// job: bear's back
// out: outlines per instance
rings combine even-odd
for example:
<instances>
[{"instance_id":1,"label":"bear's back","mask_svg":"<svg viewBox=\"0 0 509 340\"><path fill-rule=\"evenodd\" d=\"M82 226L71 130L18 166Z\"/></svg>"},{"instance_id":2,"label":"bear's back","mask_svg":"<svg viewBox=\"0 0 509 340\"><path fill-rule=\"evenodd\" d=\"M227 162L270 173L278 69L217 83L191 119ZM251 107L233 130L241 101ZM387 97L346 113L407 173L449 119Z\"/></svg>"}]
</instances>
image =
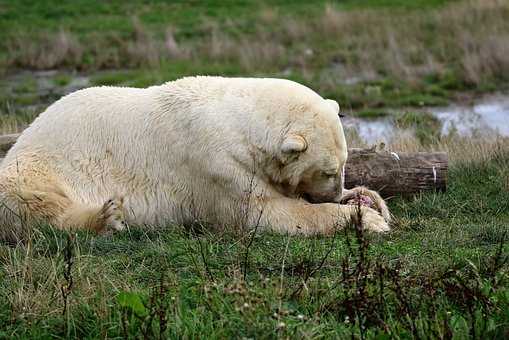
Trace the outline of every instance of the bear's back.
<instances>
[{"instance_id":1,"label":"bear's back","mask_svg":"<svg viewBox=\"0 0 509 340\"><path fill-rule=\"evenodd\" d=\"M149 113L155 104L151 94L151 88L144 89L121 87L108 87L104 86L89 88L77 91L63 97L51 105L34 120L23 132L6 156L2 164L8 163L24 152L44 152L50 155L54 152L64 152L70 148L87 150L94 145L99 145L107 139L123 134L137 128L144 120L143 116Z\"/></svg>"}]
</instances>

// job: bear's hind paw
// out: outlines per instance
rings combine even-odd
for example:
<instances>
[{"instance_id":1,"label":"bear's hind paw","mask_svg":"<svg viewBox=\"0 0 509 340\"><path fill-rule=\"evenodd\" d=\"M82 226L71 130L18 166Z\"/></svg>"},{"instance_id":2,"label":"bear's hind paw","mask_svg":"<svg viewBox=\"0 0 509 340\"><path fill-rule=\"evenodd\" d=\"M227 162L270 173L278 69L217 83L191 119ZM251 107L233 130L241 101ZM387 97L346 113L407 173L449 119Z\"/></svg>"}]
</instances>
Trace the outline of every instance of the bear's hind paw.
<instances>
[{"instance_id":1,"label":"bear's hind paw","mask_svg":"<svg viewBox=\"0 0 509 340\"><path fill-rule=\"evenodd\" d=\"M101 218L104 222L104 229L111 229L119 231L126 229L127 225L125 218L123 206L123 198L112 198L105 202L100 212Z\"/></svg>"}]
</instances>

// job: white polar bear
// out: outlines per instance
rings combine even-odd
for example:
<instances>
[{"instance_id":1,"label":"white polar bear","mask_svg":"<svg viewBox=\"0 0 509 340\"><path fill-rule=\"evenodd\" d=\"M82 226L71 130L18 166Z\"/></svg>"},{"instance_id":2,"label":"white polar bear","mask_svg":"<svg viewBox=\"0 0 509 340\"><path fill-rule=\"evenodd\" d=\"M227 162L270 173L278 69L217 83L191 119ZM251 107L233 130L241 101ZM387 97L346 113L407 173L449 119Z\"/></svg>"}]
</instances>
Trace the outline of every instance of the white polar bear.
<instances>
[{"instance_id":1,"label":"white polar bear","mask_svg":"<svg viewBox=\"0 0 509 340\"><path fill-rule=\"evenodd\" d=\"M342 170L347 157L347 147L338 113L340 108L335 101L326 100L308 88L292 81L275 79L205 77L189 77L144 89L112 87L94 87L75 92L54 103L25 130L0 165L0 233L5 237L19 234L23 228L37 222L49 223L60 228L123 229L126 224L155 225L201 221L228 226L257 225L281 232L311 234L328 234L361 216L363 227L375 231L388 231L388 211L378 194L370 192L384 207L383 216L371 208L337 204L343 192Z\"/></svg>"}]
</instances>

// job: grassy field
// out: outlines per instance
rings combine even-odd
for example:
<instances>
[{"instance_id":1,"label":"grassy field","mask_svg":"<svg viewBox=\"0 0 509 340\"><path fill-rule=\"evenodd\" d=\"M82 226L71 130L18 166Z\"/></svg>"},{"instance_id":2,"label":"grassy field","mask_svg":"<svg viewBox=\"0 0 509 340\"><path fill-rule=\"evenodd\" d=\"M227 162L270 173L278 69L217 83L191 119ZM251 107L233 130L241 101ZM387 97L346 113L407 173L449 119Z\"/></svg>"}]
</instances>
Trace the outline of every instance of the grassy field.
<instances>
[{"instance_id":1,"label":"grassy field","mask_svg":"<svg viewBox=\"0 0 509 340\"><path fill-rule=\"evenodd\" d=\"M345 109L362 110L387 107L442 105L461 92L477 93L508 88L509 4L502 0L428 1L374 0L329 2L323 1L250 1L236 2L198 1L194 2L76 1L63 3L46 0L33 4L29 1L0 2L0 70L8 74L20 69L40 69L80 70L87 73L116 69L112 72L102 72L93 78L92 84L148 86L187 75L206 74L285 77L308 84L325 96L338 100ZM13 93L0 93L0 98L9 98Z\"/></svg>"},{"instance_id":2,"label":"grassy field","mask_svg":"<svg viewBox=\"0 0 509 340\"><path fill-rule=\"evenodd\" d=\"M0 133L22 130L44 107L61 96L78 75L85 75L92 85L150 86L186 75L205 74L285 77L307 84L324 96L338 100L344 110L364 118L394 115L399 126L416 128L416 138L401 138L386 147L401 151L441 150L450 152L449 186L446 193L426 193L410 199L393 198L388 202L394 215L393 231L384 235L363 234L354 225L331 238L306 238L247 231L218 231L213 228L173 226L155 230L133 227L128 232L98 237L83 232L65 233L46 226L36 229L24 244L0 244L0 307L0 338L334 338L378 339L441 338L445 339L484 338L504 339L509 337L509 140L501 138L490 141L440 135L436 119L419 111L422 106L445 105L452 99L469 98L483 92L507 90L509 81L509 2L501 0L434 0L250 1L55 1L0 1ZM31 71L54 70L42 83ZM361 143L352 138L348 140L351 146Z\"/></svg>"},{"instance_id":3,"label":"grassy field","mask_svg":"<svg viewBox=\"0 0 509 340\"><path fill-rule=\"evenodd\" d=\"M500 141L475 159L453 161L448 192L443 194L423 194L411 200L392 199L390 206L396 218L393 231L385 235L362 234L353 225L350 230L340 231L332 238L307 238L251 232L219 232L197 226L186 228L172 225L158 231L132 227L128 232L99 237L84 233L69 234L48 228L37 229L25 245L0 245L0 306L0 337L33 338L59 337L98 338L170 337L175 338L273 338L277 337L320 338L454 338L504 339L509 333L509 278L507 230L509 219L509 168L508 141Z\"/></svg>"}]
</instances>

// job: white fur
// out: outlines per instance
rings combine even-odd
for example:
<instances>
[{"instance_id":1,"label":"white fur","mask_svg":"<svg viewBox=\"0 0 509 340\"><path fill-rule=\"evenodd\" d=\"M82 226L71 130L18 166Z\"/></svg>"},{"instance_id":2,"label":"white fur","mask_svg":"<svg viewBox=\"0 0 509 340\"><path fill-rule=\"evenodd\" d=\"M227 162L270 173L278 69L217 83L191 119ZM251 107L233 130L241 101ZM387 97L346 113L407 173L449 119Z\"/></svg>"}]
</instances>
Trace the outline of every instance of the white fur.
<instances>
[{"instance_id":1,"label":"white fur","mask_svg":"<svg viewBox=\"0 0 509 340\"><path fill-rule=\"evenodd\" d=\"M170 222L185 223L202 220L223 225L238 225L244 222L251 224L258 222L277 231L316 233L327 233L355 218L352 207L332 203L310 204L299 198L302 194L319 195L323 192L341 197L341 170L346 160L346 143L338 115L339 105L325 100L308 88L288 80L274 79L204 77L190 77L143 89L112 87L96 87L78 91L59 100L42 113L20 137L0 166L0 175L14 183L13 178L21 178L30 185L30 180L38 173L49 177L71 201L90 206L100 206L108 199L115 196L124 198L125 218L129 224L163 225ZM380 231L388 229L387 224L376 212L366 208L363 212L367 228ZM306 147L301 150L283 149L284 142L292 134L304 139ZM12 188L5 184L2 190L5 197ZM322 172L329 173L330 178L322 178Z\"/></svg>"}]
</instances>

